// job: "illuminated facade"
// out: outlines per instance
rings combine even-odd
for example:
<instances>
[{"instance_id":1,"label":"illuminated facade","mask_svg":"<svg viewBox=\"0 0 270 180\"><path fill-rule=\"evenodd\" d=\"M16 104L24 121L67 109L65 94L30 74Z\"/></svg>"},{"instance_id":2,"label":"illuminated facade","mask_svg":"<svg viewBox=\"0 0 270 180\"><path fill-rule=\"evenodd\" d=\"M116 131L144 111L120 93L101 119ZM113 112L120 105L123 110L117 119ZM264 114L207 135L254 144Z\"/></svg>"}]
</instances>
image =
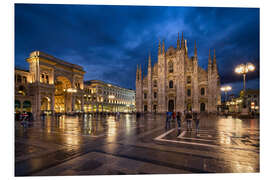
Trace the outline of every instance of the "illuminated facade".
<instances>
[{"instance_id":1,"label":"illuminated facade","mask_svg":"<svg viewBox=\"0 0 270 180\"><path fill-rule=\"evenodd\" d=\"M121 87L106 83L102 81L98 80L93 80L89 81L84 82L85 89L84 102L85 103L84 107L84 111L87 112L134 112L135 110L135 93L133 90L127 89Z\"/></svg>"},{"instance_id":2,"label":"illuminated facade","mask_svg":"<svg viewBox=\"0 0 270 180\"><path fill-rule=\"evenodd\" d=\"M195 41L194 56L189 58L188 53L187 42L184 38L182 33L181 48L180 45L179 35L178 34L177 47L170 46L166 52L165 49L164 40L162 45L159 43L157 63L152 67L151 60L151 55L149 55L148 64L148 72L146 76L143 76L141 67L137 67L136 80L136 108L138 112L153 112L164 113L167 111L175 111L182 112L187 109L191 109L198 112L201 111L216 112L218 106L221 102L220 89L220 83L215 53L212 60L209 49L208 67L207 71L198 66L198 60L196 44Z\"/></svg>"},{"instance_id":3,"label":"illuminated facade","mask_svg":"<svg viewBox=\"0 0 270 180\"><path fill-rule=\"evenodd\" d=\"M99 111L99 107L100 103L97 98L103 94L95 93L95 87L88 83L84 84L84 76L85 72L81 66L69 63L39 51L33 51L27 59L29 66L29 70L24 70L15 68L15 111L30 111L34 113L34 115L38 115L43 111L59 112L64 113L83 111L85 110L89 112ZM114 86L113 87L129 94L135 94L134 91ZM127 112L127 110L120 108L108 108L105 106L106 111L109 110L121 110ZM121 103L127 103L127 100L122 100ZM101 103L102 107L105 103ZM125 104L127 108L129 104Z\"/></svg>"}]
</instances>

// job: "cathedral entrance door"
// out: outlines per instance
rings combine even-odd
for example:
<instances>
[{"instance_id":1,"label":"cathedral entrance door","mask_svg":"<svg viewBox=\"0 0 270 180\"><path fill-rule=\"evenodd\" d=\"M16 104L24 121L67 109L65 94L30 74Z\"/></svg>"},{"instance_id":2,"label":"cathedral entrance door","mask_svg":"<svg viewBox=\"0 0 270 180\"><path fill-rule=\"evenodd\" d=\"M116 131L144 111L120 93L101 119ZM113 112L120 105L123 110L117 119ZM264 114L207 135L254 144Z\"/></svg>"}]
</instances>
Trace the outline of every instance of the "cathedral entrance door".
<instances>
[{"instance_id":1,"label":"cathedral entrance door","mask_svg":"<svg viewBox=\"0 0 270 180\"><path fill-rule=\"evenodd\" d=\"M192 106L189 102L187 105L187 110L192 110Z\"/></svg>"},{"instance_id":2,"label":"cathedral entrance door","mask_svg":"<svg viewBox=\"0 0 270 180\"><path fill-rule=\"evenodd\" d=\"M200 111L203 112L205 111L205 103L201 103L200 106Z\"/></svg>"},{"instance_id":3,"label":"cathedral entrance door","mask_svg":"<svg viewBox=\"0 0 270 180\"><path fill-rule=\"evenodd\" d=\"M168 105L168 110L169 112L173 112L174 110L174 100L169 100Z\"/></svg>"}]
</instances>

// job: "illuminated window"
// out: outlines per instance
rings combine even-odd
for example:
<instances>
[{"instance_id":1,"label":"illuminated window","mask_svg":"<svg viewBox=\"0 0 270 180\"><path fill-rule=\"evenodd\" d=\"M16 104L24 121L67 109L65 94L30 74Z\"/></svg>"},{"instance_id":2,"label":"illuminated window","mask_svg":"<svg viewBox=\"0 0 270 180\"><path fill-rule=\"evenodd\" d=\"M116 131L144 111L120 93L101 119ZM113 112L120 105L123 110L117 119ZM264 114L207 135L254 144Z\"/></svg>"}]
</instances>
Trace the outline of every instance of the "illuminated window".
<instances>
[{"instance_id":1,"label":"illuminated window","mask_svg":"<svg viewBox=\"0 0 270 180\"><path fill-rule=\"evenodd\" d=\"M46 83L49 84L49 78L47 74L46 75Z\"/></svg>"},{"instance_id":2,"label":"illuminated window","mask_svg":"<svg viewBox=\"0 0 270 180\"><path fill-rule=\"evenodd\" d=\"M191 82L191 76L187 76L187 83L190 84Z\"/></svg>"},{"instance_id":3,"label":"illuminated window","mask_svg":"<svg viewBox=\"0 0 270 180\"><path fill-rule=\"evenodd\" d=\"M27 77L23 76L23 83L25 83L26 85L27 81Z\"/></svg>"}]
</instances>

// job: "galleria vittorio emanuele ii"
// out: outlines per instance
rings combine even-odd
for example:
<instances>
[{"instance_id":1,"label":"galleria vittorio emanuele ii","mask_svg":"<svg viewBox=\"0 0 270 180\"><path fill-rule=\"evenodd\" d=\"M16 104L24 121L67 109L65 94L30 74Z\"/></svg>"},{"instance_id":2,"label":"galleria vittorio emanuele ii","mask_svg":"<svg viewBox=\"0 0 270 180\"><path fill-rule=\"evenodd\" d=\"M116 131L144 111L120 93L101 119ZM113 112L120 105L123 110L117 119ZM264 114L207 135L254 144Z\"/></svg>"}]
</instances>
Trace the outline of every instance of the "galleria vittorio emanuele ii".
<instances>
[{"instance_id":1,"label":"galleria vittorio emanuele ii","mask_svg":"<svg viewBox=\"0 0 270 180\"><path fill-rule=\"evenodd\" d=\"M112 84L97 80L84 81L84 76L85 72L81 66L69 63L39 51L33 51L27 59L29 66L29 70L21 69L17 68L15 71L15 108L16 112L24 112L22 111L32 112L36 115L40 115L42 113L60 113L89 112L135 112L135 92L132 90L123 88Z\"/></svg>"}]
</instances>

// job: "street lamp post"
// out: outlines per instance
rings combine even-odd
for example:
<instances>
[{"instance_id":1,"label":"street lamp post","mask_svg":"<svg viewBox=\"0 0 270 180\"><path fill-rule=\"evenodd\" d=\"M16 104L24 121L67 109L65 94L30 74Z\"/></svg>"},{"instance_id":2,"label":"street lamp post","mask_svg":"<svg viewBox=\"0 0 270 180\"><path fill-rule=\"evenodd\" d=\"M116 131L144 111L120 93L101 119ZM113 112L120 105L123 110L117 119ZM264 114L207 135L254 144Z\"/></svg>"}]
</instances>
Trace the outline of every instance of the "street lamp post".
<instances>
[{"instance_id":1,"label":"street lamp post","mask_svg":"<svg viewBox=\"0 0 270 180\"><path fill-rule=\"evenodd\" d=\"M227 110L227 94L230 90L231 92L232 87L230 86L223 86L219 89L225 93L225 106Z\"/></svg>"},{"instance_id":2,"label":"street lamp post","mask_svg":"<svg viewBox=\"0 0 270 180\"><path fill-rule=\"evenodd\" d=\"M244 111L248 111L246 109L246 76L248 72L251 72L255 70L255 66L251 63L245 63L247 64L242 64L238 65L235 69L235 73L240 74L244 75L243 76L243 108L246 110ZM248 112L243 112L246 113Z\"/></svg>"},{"instance_id":3,"label":"street lamp post","mask_svg":"<svg viewBox=\"0 0 270 180\"><path fill-rule=\"evenodd\" d=\"M221 92L222 90L225 94L225 103L227 100L227 93L229 90L230 92L232 88L230 87L232 86L222 86L221 88Z\"/></svg>"},{"instance_id":4,"label":"street lamp post","mask_svg":"<svg viewBox=\"0 0 270 180\"><path fill-rule=\"evenodd\" d=\"M238 65L235 69L235 72L238 74L242 74L243 76L243 88L245 94L246 88L246 74L249 72L251 72L255 70L255 66L251 63L246 63L248 64L242 64Z\"/></svg>"}]
</instances>

